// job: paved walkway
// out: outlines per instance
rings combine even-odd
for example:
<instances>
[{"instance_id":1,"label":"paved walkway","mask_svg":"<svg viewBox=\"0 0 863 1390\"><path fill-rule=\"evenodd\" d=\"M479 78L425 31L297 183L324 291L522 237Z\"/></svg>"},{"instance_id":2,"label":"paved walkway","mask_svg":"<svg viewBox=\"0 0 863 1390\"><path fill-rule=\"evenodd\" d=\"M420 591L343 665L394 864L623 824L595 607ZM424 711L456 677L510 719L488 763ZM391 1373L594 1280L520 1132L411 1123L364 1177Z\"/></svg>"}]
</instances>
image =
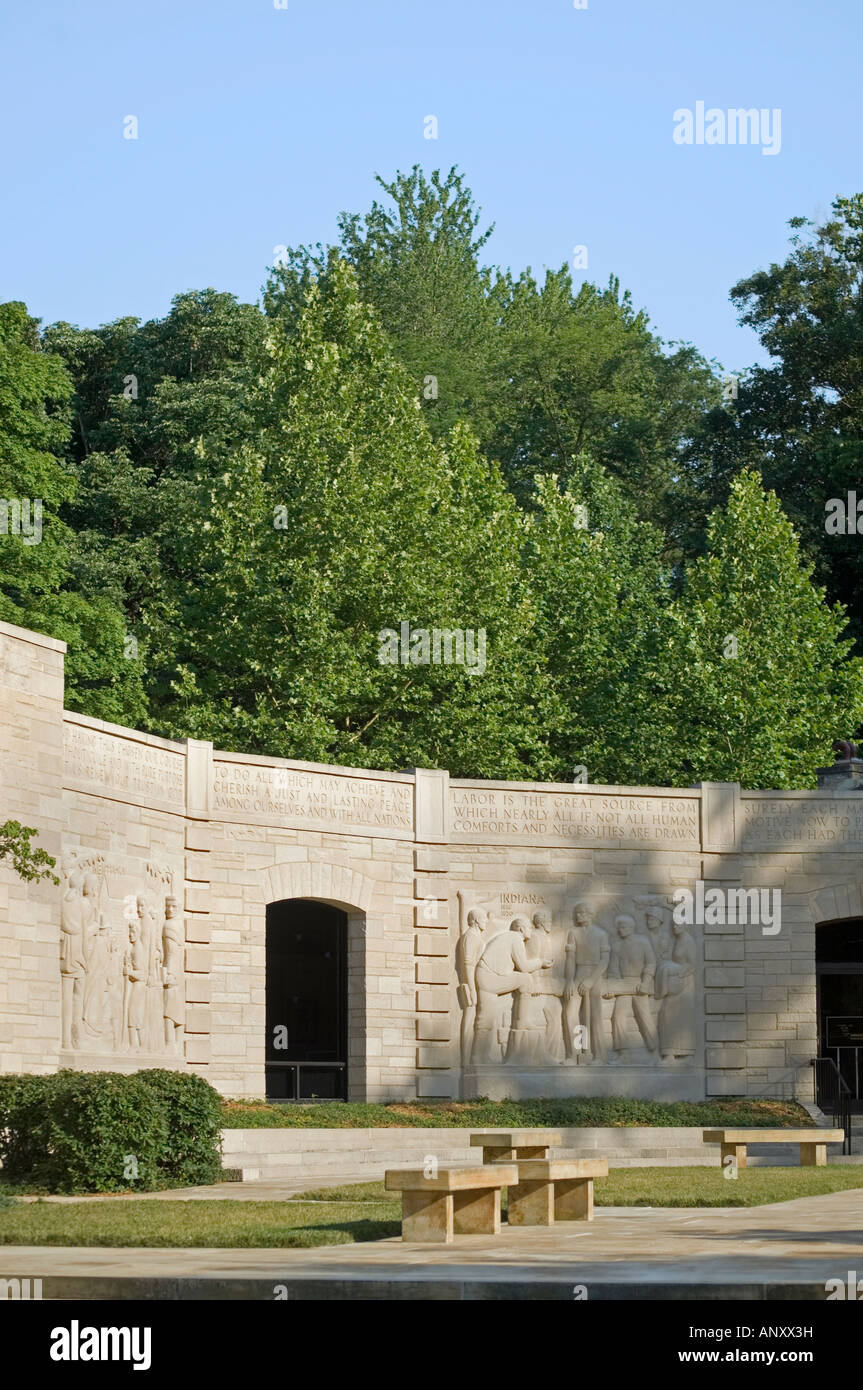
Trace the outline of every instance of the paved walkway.
<instances>
[{"instance_id":1,"label":"paved walkway","mask_svg":"<svg viewBox=\"0 0 863 1390\"><path fill-rule=\"evenodd\" d=\"M684 1209L599 1208L593 1223L566 1223L550 1228L505 1228L498 1239L469 1235L441 1248L393 1240L320 1249L133 1249L0 1247L0 1277L42 1278L46 1298L111 1298L274 1299L279 1285L287 1298L446 1298L574 1298L576 1286L585 1286L588 1298L823 1298L825 1281L857 1270L863 1278L863 1188L756 1208Z\"/></svg>"}]
</instances>

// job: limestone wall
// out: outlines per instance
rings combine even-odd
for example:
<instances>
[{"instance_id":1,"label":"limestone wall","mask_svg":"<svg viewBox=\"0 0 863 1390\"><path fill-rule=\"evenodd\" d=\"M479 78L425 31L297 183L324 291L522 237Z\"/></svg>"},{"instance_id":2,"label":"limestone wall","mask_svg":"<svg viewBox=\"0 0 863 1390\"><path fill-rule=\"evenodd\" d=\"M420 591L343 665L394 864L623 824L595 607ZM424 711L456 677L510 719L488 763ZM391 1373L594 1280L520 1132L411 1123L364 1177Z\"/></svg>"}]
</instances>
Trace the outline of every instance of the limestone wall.
<instances>
[{"instance_id":1,"label":"limestone wall","mask_svg":"<svg viewBox=\"0 0 863 1390\"><path fill-rule=\"evenodd\" d=\"M232 1096L264 1093L266 905L289 898L315 898L344 908L349 922L349 1079L352 1099L573 1094L695 1099L730 1094L811 1096L816 1034L814 947L817 922L863 914L857 865L863 837L863 802L822 792L741 792L735 784L704 784L687 790L452 781L443 770L392 774L225 753L202 741L172 742L63 711L63 644L0 623L1 816L38 827L38 843L57 856L62 885L26 885L0 864L0 1071L88 1067L189 1066ZM705 920L674 930L672 896L703 887L781 889L781 928ZM551 961L530 974L536 989L523 990L525 959ZM509 927L519 917L530 924L519 948Z\"/></svg>"}]
</instances>

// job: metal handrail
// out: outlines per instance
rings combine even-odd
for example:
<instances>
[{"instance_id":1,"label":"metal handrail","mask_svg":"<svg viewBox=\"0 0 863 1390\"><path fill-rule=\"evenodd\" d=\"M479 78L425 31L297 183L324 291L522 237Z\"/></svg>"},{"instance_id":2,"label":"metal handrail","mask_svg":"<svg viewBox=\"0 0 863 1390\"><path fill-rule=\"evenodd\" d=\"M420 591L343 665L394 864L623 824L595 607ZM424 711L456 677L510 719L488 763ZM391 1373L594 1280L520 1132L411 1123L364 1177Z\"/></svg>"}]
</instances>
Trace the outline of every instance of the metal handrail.
<instances>
[{"instance_id":1,"label":"metal handrail","mask_svg":"<svg viewBox=\"0 0 863 1390\"><path fill-rule=\"evenodd\" d=\"M851 1092L833 1058L829 1057L816 1057L811 1063L816 1070L816 1097L821 1105L822 1098L832 1103L834 1126L842 1128L844 1133L843 1146L843 1154L851 1154ZM817 1069L821 1065L829 1068L827 1075L834 1084L832 1088L828 1085L823 1084L824 1079Z\"/></svg>"}]
</instances>

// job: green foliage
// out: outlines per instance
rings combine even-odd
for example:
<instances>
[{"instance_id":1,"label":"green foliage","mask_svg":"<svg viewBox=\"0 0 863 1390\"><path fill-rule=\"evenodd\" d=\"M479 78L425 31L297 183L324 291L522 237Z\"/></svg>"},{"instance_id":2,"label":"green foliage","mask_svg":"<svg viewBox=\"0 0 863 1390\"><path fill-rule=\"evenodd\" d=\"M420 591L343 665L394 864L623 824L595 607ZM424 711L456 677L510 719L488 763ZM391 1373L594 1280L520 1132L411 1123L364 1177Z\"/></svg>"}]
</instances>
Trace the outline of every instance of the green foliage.
<instances>
[{"instance_id":1,"label":"green foliage","mask_svg":"<svg viewBox=\"0 0 863 1390\"><path fill-rule=\"evenodd\" d=\"M847 620L838 605L829 607L811 579L812 566L801 557L799 543L774 494L763 491L757 474L747 470L734 481L727 509L716 511L709 522L707 554L688 568L684 593L672 608L673 628L664 653L654 710L666 710L668 731L677 739L679 776L693 780L739 780L745 787L777 788L814 786L814 767L831 761L831 743L841 730L854 729L863 716L863 660L849 657L851 642L842 636ZM666 769L672 748L655 743L657 773Z\"/></svg>"},{"instance_id":2,"label":"green foliage","mask_svg":"<svg viewBox=\"0 0 863 1390\"><path fill-rule=\"evenodd\" d=\"M233 455L257 430L252 407L253 387L263 361L266 320L257 307L238 303L234 296L210 289L176 296L167 318L143 323L128 317L95 331L82 331L62 322L44 331L45 345L65 362L76 386L70 413L69 465L78 477L78 491L63 511L76 536L71 565L79 588L106 595L125 612L129 634L137 640L137 655L123 663L147 689L151 709L157 710L175 677L174 640L165 636L176 616L171 606L173 591L196 581L195 563L187 570L176 554L175 536L192 529L200 521L202 456L222 473Z\"/></svg>"},{"instance_id":3,"label":"green foliage","mask_svg":"<svg viewBox=\"0 0 863 1390\"><path fill-rule=\"evenodd\" d=\"M5 1181L53 1192L94 1192L143 1191L212 1179L218 1171L217 1093L200 1079L180 1075L173 1083L160 1071L151 1082L145 1072L130 1075L62 1071L54 1075L0 1077L0 1161Z\"/></svg>"},{"instance_id":4,"label":"green foliage","mask_svg":"<svg viewBox=\"0 0 863 1390\"><path fill-rule=\"evenodd\" d=\"M556 475L564 488L578 476L578 457L587 452L619 481L624 495L641 517L666 527L673 519L680 461L689 438L706 410L719 400L719 386L713 371L690 345L672 345L672 352L651 332L647 315L634 309L631 298L613 277L603 291L586 281L575 291L568 268L548 272L540 288L529 271L508 285L493 373L496 403L494 425L487 448L499 460L515 493L529 503L537 475Z\"/></svg>"},{"instance_id":5,"label":"green foliage","mask_svg":"<svg viewBox=\"0 0 863 1390\"><path fill-rule=\"evenodd\" d=\"M613 277L603 291L586 281L576 291L568 268L548 272L541 288L528 269L518 279L479 260L494 229L480 230L481 214L459 171L434 171L428 178L416 167L389 182L376 178L390 206L374 201L367 215L341 213L337 255L354 267L362 298L377 310L397 360L408 370L433 437L443 438L457 421L469 422L485 455L498 462L506 480L523 503L530 502L536 474L554 474L566 487L575 458L587 451L617 477L641 516L669 526L674 521L681 459L706 410L719 403L719 383L714 369L688 344L664 344ZM290 250L271 274L263 296L267 312L294 332L310 285L326 279L332 259L320 245Z\"/></svg>"},{"instance_id":6,"label":"green foliage","mask_svg":"<svg viewBox=\"0 0 863 1390\"><path fill-rule=\"evenodd\" d=\"M832 599L844 603L852 616L852 633L859 641L862 634L863 552L858 535L830 535L825 530L825 506L832 497L845 499L849 490L860 492L863 432L863 193L833 201L832 214L819 226L802 217L791 218L791 248L786 259L739 281L730 291L742 323L754 329L772 360L768 366L755 366L741 377L738 399L730 409L713 412L694 436L687 464L690 543L699 544L698 520L713 506L724 501L733 478L744 465L759 469L766 485L776 491Z\"/></svg>"},{"instance_id":7,"label":"green foliage","mask_svg":"<svg viewBox=\"0 0 863 1390\"><path fill-rule=\"evenodd\" d=\"M42 849L33 849L30 843L32 836L38 833L36 828L23 826L15 820L8 820L0 825L0 859L10 859L13 870L25 881L39 881L48 877L54 884L59 884L59 878L51 872L57 860Z\"/></svg>"},{"instance_id":8,"label":"green foliage","mask_svg":"<svg viewBox=\"0 0 863 1390\"><path fill-rule=\"evenodd\" d=\"M860 538L825 535L824 502L858 488L863 390L860 314L863 196L835 202L833 219L814 231L796 218L789 259L741 282L731 294L776 363L741 376L738 401L721 405L718 371L688 345L662 343L620 284L574 286L568 269L514 276L483 264L490 235L461 173L413 170L388 181L366 215L342 213L337 247L294 248L269 277L262 309L209 289L177 295L165 320L122 319L93 331L56 323L40 337L22 305L0 305L0 494L44 498L43 540L38 546L0 535L0 616L68 641L67 704L90 714L181 738L192 735L238 750L367 767L445 766L459 776L567 781L583 765L591 782L674 785L726 777L749 786L809 786L834 737L854 737L861 713L859 665L848 657L859 609ZM416 627L486 633L485 673L470 675L462 664L381 663L381 632Z\"/></svg>"},{"instance_id":9,"label":"green foliage","mask_svg":"<svg viewBox=\"0 0 863 1390\"><path fill-rule=\"evenodd\" d=\"M478 231L481 215L462 176L454 167L444 176L436 169L428 179L416 165L407 175L399 174L388 184L378 175L377 182L392 204L390 209L375 200L367 215L342 213L338 220L340 232L335 258L321 247L297 247L272 273L264 295L265 308L290 332L298 325L310 285L325 280L330 266L343 260L354 268L362 299L376 310L398 360L407 370L433 437L444 438L458 421L468 422L481 440L489 432L496 386L491 376L506 278L479 264L479 257L494 228Z\"/></svg>"},{"instance_id":10,"label":"green foliage","mask_svg":"<svg viewBox=\"0 0 863 1390\"><path fill-rule=\"evenodd\" d=\"M62 517L63 508L71 504L77 490L74 474L59 457L68 433L67 406L73 387L58 357L43 349L35 323L21 303L0 304L0 498L29 502L31 526L41 508L41 535L33 528L30 535L0 532L0 620L48 633L70 645L66 663L66 697L68 706L108 720L133 723L143 718L144 704L140 676L123 658L124 621L120 609L98 592L75 583L72 562L74 535Z\"/></svg>"},{"instance_id":11,"label":"green foliage","mask_svg":"<svg viewBox=\"0 0 863 1390\"><path fill-rule=\"evenodd\" d=\"M222 1102L218 1092L203 1079L194 1074L163 1069L152 1069L138 1073L138 1079L153 1092L166 1119L166 1137L157 1161L167 1186L204 1185L217 1181L221 1170L219 1150Z\"/></svg>"},{"instance_id":12,"label":"green foliage","mask_svg":"<svg viewBox=\"0 0 863 1390\"><path fill-rule=\"evenodd\" d=\"M425 763L477 775L515 776L542 755L528 702L543 684L529 640L533 613L518 558L518 510L494 467L482 459L467 428L456 427L446 449L431 439L406 372L395 362L376 316L360 299L356 278L344 262L333 261L324 280L312 286L294 332L272 334L271 367L261 386L260 416L268 422L253 445L239 449L221 476L206 456L198 473L199 507L177 519L177 542L184 568L196 568L200 584L176 591L164 640L174 633L176 679L160 720L162 728L245 749L304 759L391 768ZM405 621L422 628L486 630L487 670L480 676L457 664L382 664L380 633Z\"/></svg>"},{"instance_id":13,"label":"green foliage","mask_svg":"<svg viewBox=\"0 0 863 1390\"><path fill-rule=\"evenodd\" d=\"M538 478L534 509L526 516L523 562L531 583L538 612L535 637L552 694L545 726L557 780L570 780L576 767L585 767L590 783L630 783L640 760L644 718L655 693L653 675L663 632L668 627L669 578L660 561L662 535L649 523L639 521L634 505L624 499L620 486L596 463L583 455L570 466L568 491L561 491L555 477Z\"/></svg>"},{"instance_id":14,"label":"green foliage","mask_svg":"<svg viewBox=\"0 0 863 1390\"><path fill-rule=\"evenodd\" d=\"M813 1123L810 1116L796 1102L740 1098L702 1102L661 1102L619 1097L544 1098L495 1101L482 1098L471 1101L415 1101L384 1104L362 1103L268 1104L253 1100L223 1101L223 1127L227 1129L258 1128L433 1128L580 1127L686 1126L804 1127Z\"/></svg>"}]
</instances>

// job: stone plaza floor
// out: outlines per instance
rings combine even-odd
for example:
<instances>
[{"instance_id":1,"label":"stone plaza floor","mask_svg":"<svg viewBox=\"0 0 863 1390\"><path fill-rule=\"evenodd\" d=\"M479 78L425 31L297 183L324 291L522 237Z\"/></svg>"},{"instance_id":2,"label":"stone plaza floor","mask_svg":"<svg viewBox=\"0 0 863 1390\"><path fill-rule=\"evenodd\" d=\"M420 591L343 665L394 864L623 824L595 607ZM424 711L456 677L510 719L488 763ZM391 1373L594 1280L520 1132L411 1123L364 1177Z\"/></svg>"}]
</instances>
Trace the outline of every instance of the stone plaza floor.
<instances>
[{"instance_id":1,"label":"stone plaza floor","mask_svg":"<svg viewBox=\"0 0 863 1390\"><path fill-rule=\"evenodd\" d=\"M54 1299L518 1299L824 1299L826 1280L863 1277L863 1189L853 1190L756 1207L695 1209L598 1208L593 1223L567 1223L548 1228L504 1228L499 1237L458 1237L449 1247L409 1244L397 1239L313 1249L282 1249L2 1247L2 1263L22 1278L42 1278L44 1297Z\"/></svg>"}]
</instances>

